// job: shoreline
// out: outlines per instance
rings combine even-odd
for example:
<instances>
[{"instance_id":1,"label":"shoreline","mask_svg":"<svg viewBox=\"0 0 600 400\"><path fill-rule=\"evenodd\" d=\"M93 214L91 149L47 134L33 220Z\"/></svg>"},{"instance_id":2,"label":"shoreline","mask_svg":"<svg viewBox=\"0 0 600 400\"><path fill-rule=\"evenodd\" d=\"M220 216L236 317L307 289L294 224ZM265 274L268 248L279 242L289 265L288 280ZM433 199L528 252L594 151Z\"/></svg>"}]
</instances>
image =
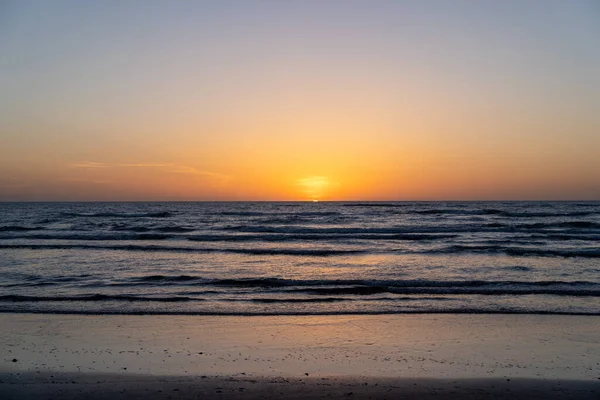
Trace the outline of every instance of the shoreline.
<instances>
[{"instance_id":1,"label":"shoreline","mask_svg":"<svg viewBox=\"0 0 600 400\"><path fill-rule=\"evenodd\" d=\"M586 312L555 311L485 310L455 309L448 310L431 310L427 311L417 310L405 310L397 312L379 311L373 311L309 312L283 312L279 313L259 312L225 312L179 311L175 312L167 311L97 311L76 311L70 310L66 311L58 310L49 311L39 310L0 310L0 317L4 314L35 315L78 316L143 316L200 317L314 317L372 316L435 315L476 315L508 316L512 315L519 316L523 315L540 316L580 316L599 317L600 313Z\"/></svg>"}]
</instances>

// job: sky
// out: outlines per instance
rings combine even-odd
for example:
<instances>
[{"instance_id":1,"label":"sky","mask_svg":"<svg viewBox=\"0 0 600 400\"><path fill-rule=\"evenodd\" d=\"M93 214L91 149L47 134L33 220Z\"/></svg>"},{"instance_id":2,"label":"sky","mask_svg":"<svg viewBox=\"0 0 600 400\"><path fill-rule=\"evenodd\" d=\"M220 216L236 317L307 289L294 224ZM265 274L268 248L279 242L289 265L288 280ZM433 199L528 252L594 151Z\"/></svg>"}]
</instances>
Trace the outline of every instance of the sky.
<instances>
[{"instance_id":1,"label":"sky","mask_svg":"<svg viewBox=\"0 0 600 400\"><path fill-rule=\"evenodd\" d=\"M355 1L351 0L227 1L70 1L0 0L0 201L331 200L600 200L600 5L599 1L525 0Z\"/></svg>"}]
</instances>

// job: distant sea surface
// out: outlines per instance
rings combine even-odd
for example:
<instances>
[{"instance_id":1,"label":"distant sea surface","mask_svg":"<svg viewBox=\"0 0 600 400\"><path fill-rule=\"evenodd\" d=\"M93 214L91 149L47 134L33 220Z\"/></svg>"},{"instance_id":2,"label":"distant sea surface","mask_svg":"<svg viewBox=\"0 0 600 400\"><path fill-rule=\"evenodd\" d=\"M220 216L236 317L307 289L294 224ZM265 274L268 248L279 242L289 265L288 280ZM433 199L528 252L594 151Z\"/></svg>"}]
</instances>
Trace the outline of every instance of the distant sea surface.
<instances>
[{"instance_id":1,"label":"distant sea surface","mask_svg":"<svg viewBox=\"0 0 600 400\"><path fill-rule=\"evenodd\" d=\"M357 203L353 202L287 203L230 203L0 203L0 312L123 314L286 315L436 313L492 313L577 314L600 315L600 202L427 202Z\"/></svg>"}]
</instances>

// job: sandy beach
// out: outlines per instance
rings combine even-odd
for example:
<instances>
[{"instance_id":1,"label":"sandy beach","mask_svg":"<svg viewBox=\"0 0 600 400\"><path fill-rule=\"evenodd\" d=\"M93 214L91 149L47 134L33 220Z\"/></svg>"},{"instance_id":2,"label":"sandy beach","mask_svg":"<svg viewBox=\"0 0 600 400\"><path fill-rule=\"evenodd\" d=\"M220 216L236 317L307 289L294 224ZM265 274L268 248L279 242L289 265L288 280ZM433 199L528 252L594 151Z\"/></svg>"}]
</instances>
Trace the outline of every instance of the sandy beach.
<instances>
[{"instance_id":1,"label":"sandy beach","mask_svg":"<svg viewBox=\"0 0 600 400\"><path fill-rule=\"evenodd\" d=\"M78 398L264 398L285 396L292 398L336 397L371 398L533 398L594 398L600 390L600 345L597 339L600 318L573 316L505 315L284 316L268 317L180 316L104 316L4 314L0 316L0 350L2 354L0 391L9 399Z\"/></svg>"}]
</instances>

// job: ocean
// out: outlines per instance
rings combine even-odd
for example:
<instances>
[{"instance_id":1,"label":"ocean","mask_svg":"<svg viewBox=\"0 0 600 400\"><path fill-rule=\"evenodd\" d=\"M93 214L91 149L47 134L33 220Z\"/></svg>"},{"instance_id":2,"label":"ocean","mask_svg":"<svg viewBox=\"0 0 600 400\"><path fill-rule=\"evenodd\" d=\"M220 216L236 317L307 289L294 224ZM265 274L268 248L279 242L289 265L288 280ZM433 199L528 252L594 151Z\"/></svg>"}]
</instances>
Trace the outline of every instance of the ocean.
<instances>
[{"instance_id":1,"label":"ocean","mask_svg":"<svg viewBox=\"0 0 600 400\"><path fill-rule=\"evenodd\" d=\"M289 315L384 314L425 313L507 313L600 315L600 202L174 202L132 203L0 203L0 312L106 314Z\"/></svg>"}]
</instances>

